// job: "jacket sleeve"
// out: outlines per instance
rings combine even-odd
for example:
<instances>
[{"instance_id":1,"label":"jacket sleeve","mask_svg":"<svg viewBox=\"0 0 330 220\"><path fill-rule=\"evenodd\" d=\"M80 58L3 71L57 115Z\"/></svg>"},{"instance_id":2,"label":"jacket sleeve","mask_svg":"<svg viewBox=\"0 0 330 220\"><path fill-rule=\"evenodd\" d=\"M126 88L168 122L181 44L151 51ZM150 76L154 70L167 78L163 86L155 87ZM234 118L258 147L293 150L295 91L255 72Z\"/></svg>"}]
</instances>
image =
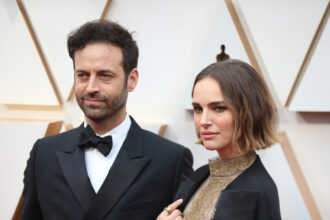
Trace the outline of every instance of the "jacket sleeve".
<instances>
[{"instance_id":1,"label":"jacket sleeve","mask_svg":"<svg viewBox=\"0 0 330 220\"><path fill-rule=\"evenodd\" d=\"M258 207L259 193L254 191L238 190L223 190L217 202L213 215L212 220L228 220L226 219L235 220L256 220L257 211ZM267 219L269 218L264 218Z\"/></svg>"},{"instance_id":2,"label":"jacket sleeve","mask_svg":"<svg viewBox=\"0 0 330 220\"><path fill-rule=\"evenodd\" d=\"M262 193L261 193L259 206L258 213L258 220L266 219L275 220L281 220L280 207L279 203L279 199L277 190L276 185L272 185L271 187L268 187L266 192Z\"/></svg>"},{"instance_id":3,"label":"jacket sleeve","mask_svg":"<svg viewBox=\"0 0 330 220\"><path fill-rule=\"evenodd\" d=\"M186 179L190 179L188 178L193 174L193 170L192 166L193 164L193 158L192 154L190 150L186 148L185 147L181 155L181 156L177 165L175 178L175 182L173 186L173 200L175 199L174 196L175 196L180 185L180 183L185 182Z\"/></svg>"},{"instance_id":4,"label":"jacket sleeve","mask_svg":"<svg viewBox=\"0 0 330 220\"><path fill-rule=\"evenodd\" d=\"M34 145L30 153L30 157L27 162L27 166L24 173L24 178L23 183L24 181L23 198L22 214L21 218L23 220L41 220L43 219L38 199L35 178L36 178L35 169L36 157L37 151L37 147L39 143L39 139Z\"/></svg>"}]
</instances>

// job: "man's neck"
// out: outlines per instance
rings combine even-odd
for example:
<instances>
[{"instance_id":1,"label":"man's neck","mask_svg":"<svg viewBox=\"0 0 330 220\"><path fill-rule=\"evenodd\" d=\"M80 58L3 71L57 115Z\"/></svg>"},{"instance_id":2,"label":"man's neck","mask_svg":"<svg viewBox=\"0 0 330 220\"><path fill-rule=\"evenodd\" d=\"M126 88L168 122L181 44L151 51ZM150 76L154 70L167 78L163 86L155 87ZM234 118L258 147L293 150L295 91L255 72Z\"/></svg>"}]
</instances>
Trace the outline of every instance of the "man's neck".
<instances>
[{"instance_id":1,"label":"man's neck","mask_svg":"<svg viewBox=\"0 0 330 220\"><path fill-rule=\"evenodd\" d=\"M85 118L86 122L90 125L96 134L101 135L102 135L118 126L119 125L125 120L126 116L126 111L122 112L124 113L117 114L110 117L104 120L100 121L94 121L86 117Z\"/></svg>"}]
</instances>

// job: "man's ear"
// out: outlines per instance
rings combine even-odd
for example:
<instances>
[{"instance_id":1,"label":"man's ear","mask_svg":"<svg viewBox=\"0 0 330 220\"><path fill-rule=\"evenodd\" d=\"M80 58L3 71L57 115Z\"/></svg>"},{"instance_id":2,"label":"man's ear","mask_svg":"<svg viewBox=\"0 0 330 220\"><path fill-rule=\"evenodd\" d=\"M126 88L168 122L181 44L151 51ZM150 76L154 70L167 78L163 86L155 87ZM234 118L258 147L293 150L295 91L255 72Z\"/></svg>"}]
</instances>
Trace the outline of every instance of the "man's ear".
<instances>
[{"instance_id":1,"label":"man's ear","mask_svg":"<svg viewBox=\"0 0 330 220\"><path fill-rule=\"evenodd\" d=\"M129 74L128 76L127 85L128 92L130 92L134 90L137 84L139 75L138 71L135 67Z\"/></svg>"}]
</instances>

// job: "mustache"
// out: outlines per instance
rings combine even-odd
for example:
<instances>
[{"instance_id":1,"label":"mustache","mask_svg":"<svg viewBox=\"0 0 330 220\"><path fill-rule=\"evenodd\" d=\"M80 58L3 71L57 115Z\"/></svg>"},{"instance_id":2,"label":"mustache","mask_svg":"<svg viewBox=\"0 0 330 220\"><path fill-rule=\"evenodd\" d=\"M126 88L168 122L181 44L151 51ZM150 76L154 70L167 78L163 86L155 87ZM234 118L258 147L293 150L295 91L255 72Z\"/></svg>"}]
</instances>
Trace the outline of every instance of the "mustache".
<instances>
[{"instance_id":1,"label":"mustache","mask_svg":"<svg viewBox=\"0 0 330 220\"><path fill-rule=\"evenodd\" d=\"M84 93L83 95L82 93L81 99L95 99L103 101L106 101L110 99L107 96L103 95L100 93Z\"/></svg>"}]
</instances>

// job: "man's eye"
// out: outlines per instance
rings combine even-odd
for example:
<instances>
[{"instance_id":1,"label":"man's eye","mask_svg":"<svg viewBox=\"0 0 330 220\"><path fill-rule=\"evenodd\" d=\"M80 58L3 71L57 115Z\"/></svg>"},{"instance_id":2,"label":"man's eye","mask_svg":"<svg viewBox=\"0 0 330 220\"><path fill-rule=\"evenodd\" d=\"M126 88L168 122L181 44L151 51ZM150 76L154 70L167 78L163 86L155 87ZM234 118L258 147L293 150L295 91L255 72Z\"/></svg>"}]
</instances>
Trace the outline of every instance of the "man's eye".
<instances>
[{"instance_id":1,"label":"man's eye","mask_svg":"<svg viewBox=\"0 0 330 220\"><path fill-rule=\"evenodd\" d=\"M82 78L86 77L86 74L84 73L78 73L77 76L78 78Z\"/></svg>"},{"instance_id":2,"label":"man's eye","mask_svg":"<svg viewBox=\"0 0 330 220\"><path fill-rule=\"evenodd\" d=\"M101 73L100 72L99 77L103 79L107 79L111 78L111 75L107 73Z\"/></svg>"}]
</instances>

